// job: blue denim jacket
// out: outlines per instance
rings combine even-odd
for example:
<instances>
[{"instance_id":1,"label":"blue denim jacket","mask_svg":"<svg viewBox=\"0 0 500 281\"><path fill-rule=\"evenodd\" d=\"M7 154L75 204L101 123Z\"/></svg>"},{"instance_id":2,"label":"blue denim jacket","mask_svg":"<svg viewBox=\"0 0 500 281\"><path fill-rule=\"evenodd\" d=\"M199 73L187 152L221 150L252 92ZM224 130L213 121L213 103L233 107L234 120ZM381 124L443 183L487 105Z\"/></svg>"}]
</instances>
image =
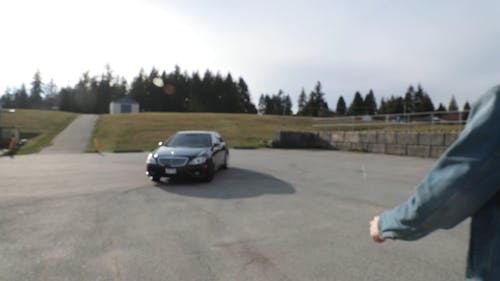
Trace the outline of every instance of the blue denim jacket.
<instances>
[{"instance_id":1,"label":"blue denim jacket","mask_svg":"<svg viewBox=\"0 0 500 281\"><path fill-rule=\"evenodd\" d=\"M405 240L413 240L418 239L437 229L447 229L453 227L467 218L472 216L471 231L467 269L467 280L491 280L500 281L500 85L493 88L483 95L473 106L469 116L467 124L457 139L437 161L428 174L416 188L415 192L407 201L393 209L384 212L380 215L379 230L381 237Z\"/></svg>"}]
</instances>

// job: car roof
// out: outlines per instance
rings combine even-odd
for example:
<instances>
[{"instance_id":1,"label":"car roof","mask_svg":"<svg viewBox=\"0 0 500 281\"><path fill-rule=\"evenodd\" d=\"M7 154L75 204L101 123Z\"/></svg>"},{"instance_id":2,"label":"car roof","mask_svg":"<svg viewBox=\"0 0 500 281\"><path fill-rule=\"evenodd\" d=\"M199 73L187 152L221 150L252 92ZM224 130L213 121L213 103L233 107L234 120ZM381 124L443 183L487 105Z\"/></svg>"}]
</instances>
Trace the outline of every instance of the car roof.
<instances>
[{"instance_id":1,"label":"car roof","mask_svg":"<svg viewBox=\"0 0 500 281\"><path fill-rule=\"evenodd\" d=\"M199 133L204 134L218 134L217 132L213 131L196 130L187 130L185 131L179 131L175 133L178 134L201 134Z\"/></svg>"}]
</instances>

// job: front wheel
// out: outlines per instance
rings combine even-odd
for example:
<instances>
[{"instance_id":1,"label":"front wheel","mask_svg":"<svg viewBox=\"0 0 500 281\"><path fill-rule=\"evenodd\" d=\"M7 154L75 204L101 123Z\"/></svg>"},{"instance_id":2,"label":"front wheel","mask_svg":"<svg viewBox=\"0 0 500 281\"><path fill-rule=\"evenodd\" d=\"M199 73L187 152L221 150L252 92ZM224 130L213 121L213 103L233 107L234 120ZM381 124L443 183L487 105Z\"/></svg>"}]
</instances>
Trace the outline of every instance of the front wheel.
<instances>
[{"instance_id":1,"label":"front wheel","mask_svg":"<svg viewBox=\"0 0 500 281\"><path fill-rule=\"evenodd\" d=\"M214 165L211 161L208 165L209 165L206 176L202 179L205 182L209 182L213 180L215 174L215 170Z\"/></svg>"},{"instance_id":2,"label":"front wheel","mask_svg":"<svg viewBox=\"0 0 500 281\"><path fill-rule=\"evenodd\" d=\"M158 176L152 176L151 179L151 181L158 183L160 182L160 177Z\"/></svg>"}]
</instances>

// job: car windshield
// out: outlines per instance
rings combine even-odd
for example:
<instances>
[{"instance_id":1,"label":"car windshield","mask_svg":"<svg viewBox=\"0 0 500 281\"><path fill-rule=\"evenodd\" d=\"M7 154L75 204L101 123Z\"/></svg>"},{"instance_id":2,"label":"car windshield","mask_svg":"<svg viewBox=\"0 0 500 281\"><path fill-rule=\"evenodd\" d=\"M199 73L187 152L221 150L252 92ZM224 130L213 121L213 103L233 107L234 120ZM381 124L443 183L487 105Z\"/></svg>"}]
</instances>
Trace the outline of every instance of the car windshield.
<instances>
[{"instance_id":1,"label":"car windshield","mask_svg":"<svg viewBox=\"0 0 500 281\"><path fill-rule=\"evenodd\" d=\"M210 147L212 144L211 138L210 134L198 133L191 133L189 134L177 134L170 138L166 144L166 146L175 147Z\"/></svg>"}]
</instances>

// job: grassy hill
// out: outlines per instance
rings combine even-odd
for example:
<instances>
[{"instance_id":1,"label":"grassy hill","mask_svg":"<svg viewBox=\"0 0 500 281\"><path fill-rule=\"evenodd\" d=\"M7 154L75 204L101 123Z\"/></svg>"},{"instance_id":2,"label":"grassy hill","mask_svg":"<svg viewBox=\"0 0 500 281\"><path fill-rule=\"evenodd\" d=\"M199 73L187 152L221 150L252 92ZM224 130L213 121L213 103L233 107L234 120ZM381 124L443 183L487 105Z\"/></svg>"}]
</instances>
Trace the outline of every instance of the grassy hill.
<instances>
[{"instance_id":1,"label":"grassy hill","mask_svg":"<svg viewBox=\"0 0 500 281\"><path fill-rule=\"evenodd\" d=\"M29 139L26 145L23 146L18 153L21 154L25 154L39 152L44 147L50 145L52 139L78 116L78 114L65 112L37 110L25 110L19 109L14 112L2 112L2 127L16 127L20 129L21 134L21 138Z\"/></svg>"},{"instance_id":2,"label":"grassy hill","mask_svg":"<svg viewBox=\"0 0 500 281\"><path fill-rule=\"evenodd\" d=\"M157 146L158 141L162 141L175 132L181 130L215 130L221 133L230 147L239 146L263 146L264 141L274 138L277 132L284 130L313 131L312 117L273 116L264 115L201 113L140 113L136 114L116 115L101 115L93 134L98 140L103 151L142 149L148 151Z\"/></svg>"},{"instance_id":3,"label":"grassy hill","mask_svg":"<svg viewBox=\"0 0 500 281\"><path fill-rule=\"evenodd\" d=\"M239 114L197 113L139 113L137 114L101 115L94 130L94 136L98 141L102 151L126 150L143 150L148 151L157 146L158 141L162 141L175 132L181 130L215 130L220 132L230 147L241 146L264 146L264 141L275 138L277 133L282 130L301 131L336 130L389 130L436 131L460 131L463 126L455 125L422 125L412 126L406 125L386 127L382 122L378 128L372 121L366 127L362 121L340 120L333 121L329 120L321 121L315 120L311 117L280 116ZM22 154L39 152L43 147L50 145L53 138L78 116L78 114L65 112L33 110L16 110L15 113L2 112L2 126L7 127L17 126L21 131L21 137L29 139L28 143L18 152ZM333 124L335 127L313 127L313 124Z\"/></svg>"}]
</instances>

